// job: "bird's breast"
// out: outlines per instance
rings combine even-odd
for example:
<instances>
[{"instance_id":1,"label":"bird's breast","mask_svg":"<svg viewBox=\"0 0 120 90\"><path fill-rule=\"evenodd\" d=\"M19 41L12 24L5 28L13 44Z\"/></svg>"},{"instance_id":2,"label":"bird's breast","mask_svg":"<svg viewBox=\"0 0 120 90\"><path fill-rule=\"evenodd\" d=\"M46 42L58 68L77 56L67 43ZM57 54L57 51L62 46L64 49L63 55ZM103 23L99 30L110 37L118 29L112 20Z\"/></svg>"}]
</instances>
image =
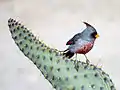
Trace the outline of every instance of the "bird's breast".
<instances>
[{"instance_id":1,"label":"bird's breast","mask_svg":"<svg viewBox=\"0 0 120 90\"><path fill-rule=\"evenodd\" d=\"M93 43L91 42L86 42L88 43L84 43L84 44L77 47L76 48L76 53L82 54L86 54L87 53L92 49L93 45Z\"/></svg>"}]
</instances>

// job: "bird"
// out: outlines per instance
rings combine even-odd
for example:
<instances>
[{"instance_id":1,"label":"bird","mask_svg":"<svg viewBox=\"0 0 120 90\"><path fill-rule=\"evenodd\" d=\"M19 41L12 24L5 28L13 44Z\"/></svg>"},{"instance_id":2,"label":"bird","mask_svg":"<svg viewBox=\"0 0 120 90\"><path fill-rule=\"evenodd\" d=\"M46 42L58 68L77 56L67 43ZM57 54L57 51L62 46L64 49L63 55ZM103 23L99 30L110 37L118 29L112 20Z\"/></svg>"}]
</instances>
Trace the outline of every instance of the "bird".
<instances>
[{"instance_id":1,"label":"bird","mask_svg":"<svg viewBox=\"0 0 120 90\"><path fill-rule=\"evenodd\" d=\"M65 44L70 46L65 50L64 49L63 54L65 57L72 58L74 55L75 53L77 58L77 54L83 54L84 55L86 59L86 63L89 64L90 62L87 57L86 54L87 53L93 48L94 44L94 43L97 37L98 39L99 35L97 32L97 31L93 26L86 22L82 22L86 25L86 28L81 32L74 35L74 36Z\"/></svg>"}]
</instances>

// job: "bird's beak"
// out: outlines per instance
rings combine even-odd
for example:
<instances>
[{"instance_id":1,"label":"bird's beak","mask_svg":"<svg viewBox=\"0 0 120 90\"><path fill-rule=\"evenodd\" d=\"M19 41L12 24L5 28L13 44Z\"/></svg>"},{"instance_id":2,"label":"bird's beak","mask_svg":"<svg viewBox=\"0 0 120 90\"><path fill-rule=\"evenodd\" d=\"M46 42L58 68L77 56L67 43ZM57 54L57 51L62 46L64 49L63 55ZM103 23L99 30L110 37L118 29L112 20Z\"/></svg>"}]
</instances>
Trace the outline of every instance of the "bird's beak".
<instances>
[{"instance_id":1,"label":"bird's beak","mask_svg":"<svg viewBox=\"0 0 120 90\"><path fill-rule=\"evenodd\" d=\"M97 35L95 35L96 38L100 37L98 33Z\"/></svg>"}]
</instances>

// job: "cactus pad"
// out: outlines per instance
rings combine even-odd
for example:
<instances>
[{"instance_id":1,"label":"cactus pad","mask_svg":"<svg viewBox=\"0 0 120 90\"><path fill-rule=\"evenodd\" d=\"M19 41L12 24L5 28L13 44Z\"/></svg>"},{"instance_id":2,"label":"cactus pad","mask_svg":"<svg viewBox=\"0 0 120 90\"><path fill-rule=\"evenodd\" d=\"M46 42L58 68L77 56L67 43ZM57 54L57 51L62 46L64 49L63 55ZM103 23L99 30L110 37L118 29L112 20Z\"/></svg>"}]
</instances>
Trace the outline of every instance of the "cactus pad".
<instances>
[{"instance_id":1,"label":"cactus pad","mask_svg":"<svg viewBox=\"0 0 120 90\"><path fill-rule=\"evenodd\" d=\"M9 31L10 29L11 35L12 37L19 48L24 54L27 57L31 60L42 73L44 76L52 85L56 90L116 90L112 81L109 77L109 75L107 74L102 70L91 64L89 64L89 65L83 62L75 60L69 59L66 57L64 57L62 53L61 54L58 50L49 47L43 43L33 35L31 31L30 31L18 22L17 21L10 18L8 21Z\"/></svg>"}]
</instances>

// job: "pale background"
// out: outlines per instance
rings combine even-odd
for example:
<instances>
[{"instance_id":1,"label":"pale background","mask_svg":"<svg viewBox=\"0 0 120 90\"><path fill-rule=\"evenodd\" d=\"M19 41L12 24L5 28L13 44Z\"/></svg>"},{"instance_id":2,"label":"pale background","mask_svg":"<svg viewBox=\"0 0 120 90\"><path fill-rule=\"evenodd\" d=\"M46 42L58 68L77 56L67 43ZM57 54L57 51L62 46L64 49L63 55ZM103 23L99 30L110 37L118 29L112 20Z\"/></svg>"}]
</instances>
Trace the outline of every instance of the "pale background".
<instances>
[{"instance_id":1,"label":"pale background","mask_svg":"<svg viewBox=\"0 0 120 90\"><path fill-rule=\"evenodd\" d=\"M75 34L82 31L85 27L85 26L82 22L82 21L86 21L95 27L100 35L100 38L97 39L94 47L91 52L90 51L87 55L89 59L90 59L92 63L96 64L99 62L99 66L103 65L102 66L103 70L107 72L110 76L115 84L117 90L120 90L120 64L119 66L120 60L120 6L120 1L118 0L0 0L0 90L53 90L53 89L49 83L44 78L37 68L23 55L15 44L11 37L10 33L7 26L7 20L11 17L20 21L30 29L46 43L50 46L58 49L63 50L66 48L65 43ZM84 56L80 55L78 56L83 60L85 60Z\"/></svg>"}]
</instances>

